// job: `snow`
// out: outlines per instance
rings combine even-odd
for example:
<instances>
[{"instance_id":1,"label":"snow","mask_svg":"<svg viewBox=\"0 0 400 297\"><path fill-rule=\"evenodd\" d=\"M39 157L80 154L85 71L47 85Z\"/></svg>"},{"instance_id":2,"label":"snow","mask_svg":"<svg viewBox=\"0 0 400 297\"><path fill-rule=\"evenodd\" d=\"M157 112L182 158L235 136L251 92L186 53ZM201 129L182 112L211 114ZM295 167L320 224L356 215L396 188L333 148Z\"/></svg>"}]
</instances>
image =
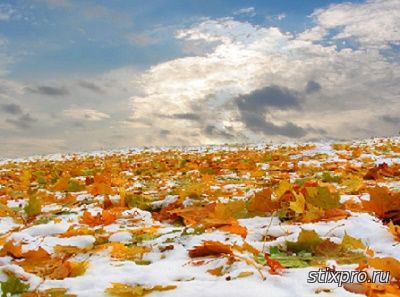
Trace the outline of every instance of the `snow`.
<instances>
[{"instance_id":1,"label":"snow","mask_svg":"<svg viewBox=\"0 0 400 297\"><path fill-rule=\"evenodd\" d=\"M121 218L106 226L94 227L90 230L96 232L101 230L111 243L131 243L137 233L150 235L144 244L152 250L144 255L142 260L149 261L146 266L129 260L115 261L106 251L78 254L76 258L88 260L90 264L87 270L82 276L60 280L42 279L25 271L20 267L12 263L10 256L0 257L0 271L13 271L19 276L24 277L34 288L40 284L41 291L47 288L67 288L69 293L84 297L107 296L104 290L114 282L136 285L150 286L159 285L177 285L175 290L155 292L150 296L224 296L245 297L249 296L300 297L314 296L317 289L331 289L331 292L320 292L318 296L337 296L352 297L359 296L333 284L306 283L308 272L316 270L316 267L286 269L282 275L271 275L266 267L258 267L266 278L264 281L256 268L243 261L238 261L229 266L224 276L214 276L206 271L226 264L227 259L222 257L202 259L202 265L196 264L196 260L189 257L188 250L199 245L206 240L212 240L231 245L242 245L245 241L259 250L273 246L285 246L286 241L295 241L302 229L316 231L322 238L326 238L339 243L345 234L361 239L364 244L373 250L378 257L390 256L398 259L400 255L400 246L382 222L368 213L350 212L348 218L335 221L321 221L313 223L289 223L281 221L277 216L243 218L238 220L240 225L247 228L247 235L245 239L238 235L214 229L198 234L194 228L187 228L153 220L151 212L137 208L122 211ZM42 248L52 254L55 246L76 247L83 249L92 247L96 241L95 235L79 235L67 237L60 237L72 226L80 226L79 217L85 209L94 215L104 210L96 204L104 201L104 196L98 195L92 204L84 204L69 209L77 213L66 216L57 216L58 220L36 225L24 225L16 223L11 217L0 217L0 235L12 231L8 239L21 244L23 252ZM307 156L311 159L297 162L300 167L315 166L320 167L325 162L347 162L336 155L347 151L334 151L329 143L317 143L313 148L291 156L290 160L297 160ZM237 173L225 172L215 180L227 182L211 186L212 190L222 189L231 195L220 197L215 201L246 200L262 187L253 187L248 189L247 183L229 183L232 179L241 180ZM138 154L142 152L153 152L168 151L170 147L143 149L128 149L100 152L65 155L54 155L2 161L0 166L11 163L21 163L40 160L49 160L54 161L71 159L76 157L99 156L118 153L125 154ZM237 151L239 147L221 146L204 146L180 148L186 154L195 154L226 151ZM152 201L152 207L157 208L165 207L177 201L179 196L174 194L167 194ZM382 157L371 154L362 154L360 158L371 158L375 164L392 164L399 163L399 158ZM358 195L341 195L340 202L366 200L370 198L366 193ZM7 200L7 206L11 208L25 207L26 199ZM396 190L400 188L400 180L378 183ZM135 180L128 189L137 190L147 187L144 182ZM76 201L81 202L94 197L90 194L78 192ZM373 139L353 143L366 146L379 143L380 139ZM167 180L162 190L180 186L172 180ZM57 203L44 206L43 211L50 212L57 210ZM354 270L357 265L337 265L337 269ZM257 150L265 149L265 143L247 146ZM269 163L258 163L259 168L267 171L270 167ZM323 160L312 160L313 157L324 153L328 157ZM184 202L185 207L194 204L196 200L187 198ZM111 201L117 203L120 199L119 195L110 196ZM247 189L245 194L236 197L235 191ZM240 272L253 272L248 277L239 277ZM264 242L264 235L268 235L276 239ZM5 273L0 272L0 282L6 279ZM134 177L131 171L121 171L125 175ZM291 173L290 180L296 180L296 173ZM145 194L158 194L158 191L146 191ZM160 247L171 246L168 250L162 252ZM274 148L292 144L274 144ZM146 228L154 227L151 233L147 234ZM192 170L190 174L198 174L198 170ZM354 164L360 165L359 161L350 161ZM220 156L213 159L224 161ZM400 142L400 137L391 140ZM333 259L327 264L334 264Z\"/></svg>"}]
</instances>

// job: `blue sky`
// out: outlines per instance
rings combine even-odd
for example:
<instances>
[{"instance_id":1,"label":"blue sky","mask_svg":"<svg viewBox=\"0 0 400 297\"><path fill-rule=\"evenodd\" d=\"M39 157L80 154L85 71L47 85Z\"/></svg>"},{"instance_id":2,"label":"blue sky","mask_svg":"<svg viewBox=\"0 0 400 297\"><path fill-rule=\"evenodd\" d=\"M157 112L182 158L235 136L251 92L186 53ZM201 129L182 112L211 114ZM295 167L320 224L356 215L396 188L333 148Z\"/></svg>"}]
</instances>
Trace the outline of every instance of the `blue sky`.
<instances>
[{"instance_id":1,"label":"blue sky","mask_svg":"<svg viewBox=\"0 0 400 297\"><path fill-rule=\"evenodd\" d=\"M295 32L302 31L311 25L312 21L308 16L316 9L344 1L208 1L199 1L166 0L162 1L150 1L144 5L141 1L2 1L3 10L10 8L16 11L9 22L2 22L0 33L8 39L10 53L14 53L16 62L9 68L9 76L16 79L43 78L79 74L93 74L128 65L143 69L157 63L184 55L176 39L172 38L175 29L186 26L203 17L218 18L230 16L259 25L277 25L284 30ZM155 41L144 44L136 44L129 40L129 34L152 34ZM255 12L238 14L238 10L249 7L254 8ZM280 15L286 15L282 20L276 19Z\"/></svg>"},{"instance_id":2,"label":"blue sky","mask_svg":"<svg viewBox=\"0 0 400 297\"><path fill-rule=\"evenodd\" d=\"M5 0L0 2L0 137L8 141L0 145L0 157L142 145L163 145L330 139L345 139L397 134L400 121L395 111L399 104L399 51L400 3L396 0L342 1L278 1L186 0L152 1Z\"/></svg>"}]
</instances>

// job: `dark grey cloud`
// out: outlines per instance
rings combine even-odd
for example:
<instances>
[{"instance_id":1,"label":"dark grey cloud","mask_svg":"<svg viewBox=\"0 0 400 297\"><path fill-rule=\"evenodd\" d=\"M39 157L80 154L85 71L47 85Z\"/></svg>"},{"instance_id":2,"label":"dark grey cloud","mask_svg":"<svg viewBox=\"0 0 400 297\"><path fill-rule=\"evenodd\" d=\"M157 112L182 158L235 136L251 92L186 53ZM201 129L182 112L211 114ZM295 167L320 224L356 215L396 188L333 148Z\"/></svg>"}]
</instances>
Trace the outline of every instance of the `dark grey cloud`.
<instances>
[{"instance_id":1,"label":"dark grey cloud","mask_svg":"<svg viewBox=\"0 0 400 297\"><path fill-rule=\"evenodd\" d=\"M28 87L27 89L29 92L43 95L50 96L64 96L69 94L69 91L64 87L47 86L41 85L43 86Z\"/></svg>"},{"instance_id":2,"label":"dark grey cloud","mask_svg":"<svg viewBox=\"0 0 400 297\"><path fill-rule=\"evenodd\" d=\"M6 122L10 123L19 128L24 128L22 129L29 128L36 122L37 122L37 119L33 117L28 113L27 113L13 119L6 119Z\"/></svg>"},{"instance_id":3,"label":"dark grey cloud","mask_svg":"<svg viewBox=\"0 0 400 297\"><path fill-rule=\"evenodd\" d=\"M242 121L248 129L254 132L261 133L268 135L280 135L295 138L299 138L304 136L307 134L307 130L290 122L287 122L283 125L277 125L265 119L267 114L274 109L280 109L282 110L300 108L300 97L295 92L290 90L287 88L273 85L255 91L247 95L243 95L236 99Z\"/></svg>"},{"instance_id":4,"label":"dark grey cloud","mask_svg":"<svg viewBox=\"0 0 400 297\"><path fill-rule=\"evenodd\" d=\"M216 126L212 125L207 125L204 129L204 133L209 136L216 137L222 137L227 139L231 139L235 136L227 132L217 128Z\"/></svg>"},{"instance_id":5,"label":"dark grey cloud","mask_svg":"<svg viewBox=\"0 0 400 297\"><path fill-rule=\"evenodd\" d=\"M200 121L201 119L201 118L198 114L192 113L177 113L172 115L171 118L180 119L196 121Z\"/></svg>"},{"instance_id":6,"label":"dark grey cloud","mask_svg":"<svg viewBox=\"0 0 400 297\"><path fill-rule=\"evenodd\" d=\"M105 93L103 89L94 83L88 81L80 80L82 81L78 81L78 85L81 87L89 90L99 94L103 94Z\"/></svg>"},{"instance_id":7,"label":"dark grey cloud","mask_svg":"<svg viewBox=\"0 0 400 297\"><path fill-rule=\"evenodd\" d=\"M300 99L294 92L284 87L281 87L274 85L260 89L256 90L251 93L247 95L238 96L237 103L240 111L243 111L257 113L264 113L271 108L286 109L300 107L299 103Z\"/></svg>"},{"instance_id":8,"label":"dark grey cloud","mask_svg":"<svg viewBox=\"0 0 400 297\"><path fill-rule=\"evenodd\" d=\"M22 109L20 105L13 103L9 103L11 104L2 104L0 107L3 112L14 115L18 115L23 113Z\"/></svg>"},{"instance_id":9,"label":"dark grey cloud","mask_svg":"<svg viewBox=\"0 0 400 297\"><path fill-rule=\"evenodd\" d=\"M171 132L170 130L162 129L159 133L161 137L164 137L172 133Z\"/></svg>"},{"instance_id":10,"label":"dark grey cloud","mask_svg":"<svg viewBox=\"0 0 400 297\"><path fill-rule=\"evenodd\" d=\"M321 85L319 83L312 80L308 81L306 86L305 88L305 92L308 93L308 94L317 92L321 90Z\"/></svg>"},{"instance_id":11,"label":"dark grey cloud","mask_svg":"<svg viewBox=\"0 0 400 297\"><path fill-rule=\"evenodd\" d=\"M263 115L252 113L246 111L242 113L242 120L248 129L254 132L260 132L266 135L280 135L289 137L294 138L299 138L308 134L307 130L301 127L290 122L286 122L284 125L277 125L269 121L266 121Z\"/></svg>"},{"instance_id":12,"label":"dark grey cloud","mask_svg":"<svg viewBox=\"0 0 400 297\"><path fill-rule=\"evenodd\" d=\"M393 116L389 115L384 115L386 116L382 116L381 119L386 122L392 124L400 124L400 117Z\"/></svg>"}]
</instances>

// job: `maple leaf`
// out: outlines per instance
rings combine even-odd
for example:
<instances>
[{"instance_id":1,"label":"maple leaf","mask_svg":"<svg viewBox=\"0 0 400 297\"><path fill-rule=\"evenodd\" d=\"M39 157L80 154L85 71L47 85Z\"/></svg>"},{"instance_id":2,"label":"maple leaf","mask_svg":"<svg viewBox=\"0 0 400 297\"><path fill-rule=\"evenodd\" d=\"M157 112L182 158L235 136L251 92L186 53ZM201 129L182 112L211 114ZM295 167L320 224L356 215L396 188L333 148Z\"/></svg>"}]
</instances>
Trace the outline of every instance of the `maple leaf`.
<instances>
[{"instance_id":1,"label":"maple leaf","mask_svg":"<svg viewBox=\"0 0 400 297\"><path fill-rule=\"evenodd\" d=\"M341 243L341 246L346 249L366 249L366 247L360 239L357 239L345 233Z\"/></svg>"},{"instance_id":2,"label":"maple leaf","mask_svg":"<svg viewBox=\"0 0 400 297\"><path fill-rule=\"evenodd\" d=\"M227 245L217 241L207 240L202 243L202 245L194 247L193 249L189 250L189 256L193 258L198 257L210 256L219 255L232 255L233 253L230 245Z\"/></svg>"},{"instance_id":3,"label":"maple leaf","mask_svg":"<svg viewBox=\"0 0 400 297\"><path fill-rule=\"evenodd\" d=\"M117 216L111 211L113 210L103 210L102 213L98 213L95 217L89 211L85 211L80 219L80 223L89 225L89 226L108 225L113 223L117 218Z\"/></svg>"},{"instance_id":4,"label":"maple leaf","mask_svg":"<svg viewBox=\"0 0 400 297\"><path fill-rule=\"evenodd\" d=\"M42 202L41 201L35 194L31 194L29 198L28 203L25 207L24 209L26 214L29 217L27 218L32 218L36 216L41 213Z\"/></svg>"},{"instance_id":5,"label":"maple leaf","mask_svg":"<svg viewBox=\"0 0 400 297\"><path fill-rule=\"evenodd\" d=\"M214 216L217 218L221 219L242 218L246 216L247 212L246 205L244 201L240 200L235 200L237 201L231 201L227 203L217 203L214 210Z\"/></svg>"},{"instance_id":6,"label":"maple leaf","mask_svg":"<svg viewBox=\"0 0 400 297\"><path fill-rule=\"evenodd\" d=\"M330 209L339 208L340 206L340 198L338 194L334 194L330 192L328 187L306 187L306 201L311 204L317 207L324 209Z\"/></svg>"},{"instance_id":7,"label":"maple leaf","mask_svg":"<svg viewBox=\"0 0 400 297\"><path fill-rule=\"evenodd\" d=\"M132 259L130 260L135 259L138 257L140 257L145 253L150 251L150 248L142 246L127 246L121 243L113 243L105 246L111 246L112 248L110 255L114 258L117 259L121 260Z\"/></svg>"},{"instance_id":8,"label":"maple leaf","mask_svg":"<svg viewBox=\"0 0 400 297\"><path fill-rule=\"evenodd\" d=\"M290 202L289 206L290 210L291 208L295 213L300 214L304 213L305 209L305 199L302 193L297 194L295 191L292 191L293 196L294 194L295 200L295 201Z\"/></svg>"},{"instance_id":9,"label":"maple leaf","mask_svg":"<svg viewBox=\"0 0 400 297\"><path fill-rule=\"evenodd\" d=\"M172 285L166 286L162 286L158 285L151 287L146 287L139 285L130 285L118 283L112 283L112 287L106 289L105 292L110 295L112 296L121 297L139 297L144 296L152 292L159 291L159 292L164 291L166 291L176 289L176 286Z\"/></svg>"},{"instance_id":10,"label":"maple leaf","mask_svg":"<svg viewBox=\"0 0 400 297\"><path fill-rule=\"evenodd\" d=\"M205 206L192 206L181 209L182 208L174 209L170 210L169 213L173 215L176 215L184 219L183 220L185 225L196 225L203 221L205 218L209 217L211 213L213 213L216 205L211 203L212 204L208 204Z\"/></svg>"},{"instance_id":11,"label":"maple leaf","mask_svg":"<svg viewBox=\"0 0 400 297\"><path fill-rule=\"evenodd\" d=\"M287 249L296 253L302 251L314 252L315 251L315 247L323 241L320 237L317 232L313 230L309 230L301 229L301 232L300 232L296 242L294 242L286 241Z\"/></svg>"},{"instance_id":12,"label":"maple leaf","mask_svg":"<svg viewBox=\"0 0 400 297\"><path fill-rule=\"evenodd\" d=\"M280 202L277 200L272 200L272 193L271 189L267 188L259 192L256 192L255 194L249 201L248 211L256 213L266 214L267 213L271 213L276 210L280 207Z\"/></svg>"},{"instance_id":13,"label":"maple leaf","mask_svg":"<svg viewBox=\"0 0 400 297\"><path fill-rule=\"evenodd\" d=\"M111 173L106 171L104 171L104 172L96 174L94 177L93 183L91 184L90 193L93 195L107 195L112 194L111 179Z\"/></svg>"},{"instance_id":14,"label":"maple leaf","mask_svg":"<svg viewBox=\"0 0 400 297\"><path fill-rule=\"evenodd\" d=\"M220 229L223 231L230 233L236 234L241 236L242 238L246 238L247 234L247 228L243 226L242 226L236 222L229 225L226 225L219 228Z\"/></svg>"},{"instance_id":15,"label":"maple leaf","mask_svg":"<svg viewBox=\"0 0 400 297\"><path fill-rule=\"evenodd\" d=\"M26 292L21 295L21 297L77 297L76 295L67 293L67 289L63 288L51 288L43 291L37 292L39 291L33 292Z\"/></svg>"},{"instance_id":16,"label":"maple leaf","mask_svg":"<svg viewBox=\"0 0 400 297\"><path fill-rule=\"evenodd\" d=\"M269 272L272 274L276 274L281 275L284 269L284 268L281 263L277 260L276 259L272 259L269 254L265 253L264 255L267 265L270 267Z\"/></svg>"},{"instance_id":17,"label":"maple leaf","mask_svg":"<svg viewBox=\"0 0 400 297\"><path fill-rule=\"evenodd\" d=\"M83 275L86 271L89 265L89 263L88 261L84 261L80 262L69 261L70 269L70 277L75 277Z\"/></svg>"},{"instance_id":18,"label":"maple leaf","mask_svg":"<svg viewBox=\"0 0 400 297\"><path fill-rule=\"evenodd\" d=\"M0 282L1 285L2 297L5 297L18 294L21 294L25 292L29 289L29 284L24 283L14 275L11 273L7 273L8 277L6 281Z\"/></svg>"},{"instance_id":19,"label":"maple leaf","mask_svg":"<svg viewBox=\"0 0 400 297\"><path fill-rule=\"evenodd\" d=\"M388 225L387 225L389 229L389 232L394 236L397 241L400 241L400 226L393 224L393 223L391 220Z\"/></svg>"},{"instance_id":20,"label":"maple leaf","mask_svg":"<svg viewBox=\"0 0 400 297\"><path fill-rule=\"evenodd\" d=\"M49 254L41 247L40 247L36 250L31 250L24 252L22 251L22 247L21 245L17 245L12 241L7 241L4 245L0 251L0 256L3 256L10 255L15 258L31 258L44 259L49 257Z\"/></svg>"},{"instance_id":21,"label":"maple leaf","mask_svg":"<svg viewBox=\"0 0 400 297\"><path fill-rule=\"evenodd\" d=\"M345 188L344 192L348 194L358 194L364 185L364 180L357 176L352 176L352 177L345 180L340 184L345 187Z\"/></svg>"},{"instance_id":22,"label":"maple leaf","mask_svg":"<svg viewBox=\"0 0 400 297\"><path fill-rule=\"evenodd\" d=\"M292 189L292 185L286 180L284 180L280 182L278 186L274 191L274 193L277 199L280 199L284 194Z\"/></svg>"},{"instance_id":23,"label":"maple leaf","mask_svg":"<svg viewBox=\"0 0 400 297\"><path fill-rule=\"evenodd\" d=\"M400 193L394 193L390 191L387 187L375 187L367 190L370 196L370 200L362 200L362 204L365 210L370 212L374 212L377 216L381 218L385 218L385 214L391 211L400 209Z\"/></svg>"},{"instance_id":24,"label":"maple leaf","mask_svg":"<svg viewBox=\"0 0 400 297\"><path fill-rule=\"evenodd\" d=\"M64 279L69 276L70 276L71 272L71 267L69 262L67 261L64 262L60 264L62 265L57 266L49 276L51 279L55 279L60 280Z\"/></svg>"},{"instance_id":25,"label":"maple leaf","mask_svg":"<svg viewBox=\"0 0 400 297\"><path fill-rule=\"evenodd\" d=\"M45 277L51 274L52 274L55 269L63 264L63 262L61 258L38 258L32 257L34 258L23 259L25 260L18 262L14 263L22 267L25 271L36 275L40 277Z\"/></svg>"},{"instance_id":26,"label":"maple leaf","mask_svg":"<svg viewBox=\"0 0 400 297\"><path fill-rule=\"evenodd\" d=\"M398 280L400 280L400 261L392 257L384 257L382 258L371 258L367 259L367 261L368 265L374 268L385 271L390 271L390 275Z\"/></svg>"}]
</instances>

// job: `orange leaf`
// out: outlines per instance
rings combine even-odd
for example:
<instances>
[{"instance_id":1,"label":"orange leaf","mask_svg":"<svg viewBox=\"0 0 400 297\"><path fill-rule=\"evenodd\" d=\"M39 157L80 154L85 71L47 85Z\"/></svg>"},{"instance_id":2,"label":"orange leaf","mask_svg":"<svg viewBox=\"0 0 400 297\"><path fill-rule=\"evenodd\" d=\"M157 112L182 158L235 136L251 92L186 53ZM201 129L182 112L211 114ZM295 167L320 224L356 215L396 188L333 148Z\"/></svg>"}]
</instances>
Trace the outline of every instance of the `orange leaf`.
<instances>
[{"instance_id":1,"label":"orange leaf","mask_svg":"<svg viewBox=\"0 0 400 297\"><path fill-rule=\"evenodd\" d=\"M189 250L189 256L193 258L198 257L210 256L217 255L221 255L225 254L228 255L232 255L233 253L230 245L227 245L217 241L213 241L209 240L208 241L204 241L202 245L194 247L193 249Z\"/></svg>"},{"instance_id":2,"label":"orange leaf","mask_svg":"<svg viewBox=\"0 0 400 297\"><path fill-rule=\"evenodd\" d=\"M247 234L247 228L237 223L230 225L226 225L219 228L220 229L226 232L227 232L239 235L243 238L246 238Z\"/></svg>"},{"instance_id":3,"label":"orange leaf","mask_svg":"<svg viewBox=\"0 0 400 297\"><path fill-rule=\"evenodd\" d=\"M396 278L396 279L400 280L400 261L392 257L385 257L381 258L371 258L367 260L369 265L374 268L379 269L385 271L390 271L391 276Z\"/></svg>"},{"instance_id":4,"label":"orange leaf","mask_svg":"<svg viewBox=\"0 0 400 297\"><path fill-rule=\"evenodd\" d=\"M272 193L271 189L264 189L263 191L255 193L254 198L253 196L250 200L250 204L248 208L249 211L254 212L269 213L274 211L278 209L280 205L280 202L276 200L272 200L271 197Z\"/></svg>"},{"instance_id":5,"label":"orange leaf","mask_svg":"<svg viewBox=\"0 0 400 297\"><path fill-rule=\"evenodd\" d=\"M370 212L374 212L378 217L383 218L385 217L385 213L391 210L395 210L400 208L400 193L394 193L390 191L387 187L376 187L368 190L370 196L370 200L362 200L362 204L365 210Z\"/></svg>"}]
</instances>

